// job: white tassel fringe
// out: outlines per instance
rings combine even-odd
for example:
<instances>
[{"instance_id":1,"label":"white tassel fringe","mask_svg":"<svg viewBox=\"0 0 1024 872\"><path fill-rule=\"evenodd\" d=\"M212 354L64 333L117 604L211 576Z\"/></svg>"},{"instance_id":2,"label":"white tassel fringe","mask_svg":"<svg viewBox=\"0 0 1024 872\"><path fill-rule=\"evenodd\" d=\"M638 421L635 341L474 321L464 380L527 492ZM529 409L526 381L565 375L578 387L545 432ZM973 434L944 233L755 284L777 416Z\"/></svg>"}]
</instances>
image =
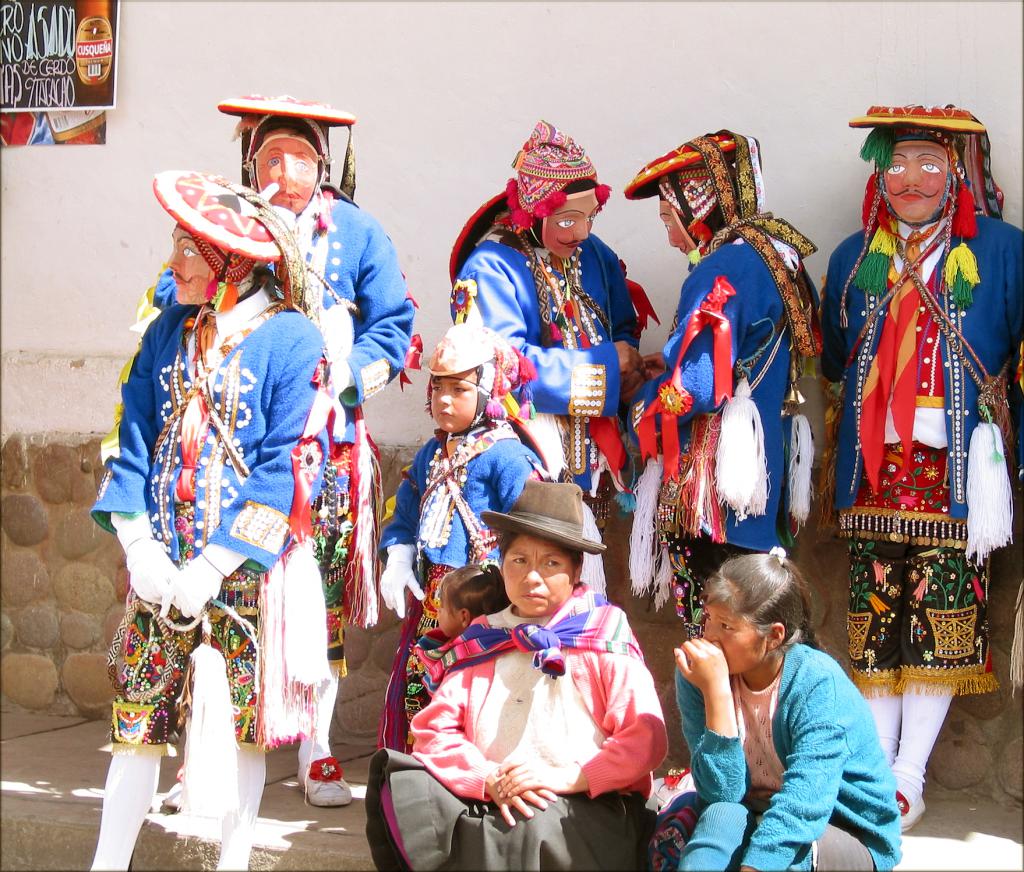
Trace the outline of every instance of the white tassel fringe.
<instances>
[{"instance_id":1,"label":"white tassel fringe","mask_svg":"<svg viewBox=\"0 0 1024 872\"><path fill-rule=\"evenodd\" d=\"M635 487L636 504L630 537L629 570L631 582L631 590L634 596L642 596L649 591L654 581L658 550L657 521L656 514L663 470L663 465L659 457L649 459Z\"/></svg>"},{"instance_id":2,"label":"white tassel fringe","mask_svg":"<svg viewBox=\"0 0 1024 872\"><path fill-rule=\"evenodd\" d=\"M206 642L196 647L192 655L193 673L192 707L187 734L183 782L182 808L186 813L219 818L238 810L239 801L237 777L238 762L233 710L223 655Z\"/></svg>"},{"instance_id":3,"label":"white tassel fringe","mask_svg":"<svg viewBox=\"0 0 1024 872\"><path fill-rule=\"evenodd\" d=\"M260 694L258 726L260 743L271 749L311 735L315 724L313 701L316 689L292 682L289 677L287 614L289 606L286 595L286 559L280 559L266 576L261 587L260 614L261 621L258 677Z\"/></svg>"},{"instance_id":4,"label":"white tassel fringe","mask_svg":"<svg viewBox=\"0 0 1024 872\"><path fill-rule=\"evenodd\" d=\"M355 481L354 525L350 548L350 563L347 570L346 585L354 590L350 607L350 622L362 628L372 627L377 623L379 614L378 593L380 566L377 556L380 532L380 518L383 508L383 496L381 488L381 476L375 447L371 441L363 417L358 415L355 422L355 440L353 458L353 474Z\"/></svg>"},{"instance_id":5,"label":"white tassel fringe","mask_svg":"<svg viewBox=\"0 0 1024 872\"><path fill-rule=\"evenodd\" d=\"M788 475L789 511L798 528L804 524L809 516L812 499L812 473L814 450L813 435L807 418L800 413L792 417L791 429L790 456Z\"/></svg>"},{"instance_id":6,"label":"white tassel fringe","mask_svg":"<svg viewBox=\"0 0 1024 872\"><path fill-rule=\"evenodd\" d=\"M995 423L983 422L975 426L969 445L967 478L968 532L967 557L980 565L992 551L1011 542L1013 513L1011 488L1006 465L1001 431Z\"/></svg>"},{"instance_id":7,"label":"white tassel fringe","mask_svg":"<svg viewBox=\"0 0 1024 872\"><path fill-rule=\"evenodd\" d=\"M565 459L560 426L556 417L548 413L538 413L535 418L526 422L525 427L541 453L541 458L552 481L559 481L565 466Z\"/></svg>"},{"instance_id":8,"label":"white tassel fringe","mask_svg":"<svg viewBox=\"0 0 1024 872\"><path fill-rule=\"evenodd\" d=\"M742 521L748 516L765 515L769 486L762 424L759 411L752 399L749 384L744 377L736 386L733 397L726 402L721 418L721 431L716 457L717 490L721 500L735 512L738 521Z\"/></svg>"},{"instance_id":9,"label":"white tassel fringe","mask_svg":"<svg viewBox=\"0 0 1024 872\"><path fill-rule=\"evenodd\" d=\"M657 572L654 582L655 591L654 606L657 611L671 599L674 575L667 547L662 546L660 550Z\"/></svg>"},{"instance_id":10,"label":"white tassel fringe","mask_svg":"<svg viewBox=\"0 0 1024 872\"><path fill-rule=\"evenodd\" d=\"M299 684L317 686L331 677L327 653L326 609L320 571L313 552L311 539L303 543L294 545L287 553L285 560L284 581L284 638L285 660L288 679Z\"/></svg>"},{"instance_id":11,"label":"white tassel fringe","mask_svg":"<svg viewBox=\"0 0 1024 872\"><path fill-rule=\"evenodd\" d=\"M584 553L581 575L581 579L592 591L603 596L606 595L606 581L602 554ZM583 506L583 537L599 542L603 541L592 511L584 501Z\"/></svg>"}]
</instances>

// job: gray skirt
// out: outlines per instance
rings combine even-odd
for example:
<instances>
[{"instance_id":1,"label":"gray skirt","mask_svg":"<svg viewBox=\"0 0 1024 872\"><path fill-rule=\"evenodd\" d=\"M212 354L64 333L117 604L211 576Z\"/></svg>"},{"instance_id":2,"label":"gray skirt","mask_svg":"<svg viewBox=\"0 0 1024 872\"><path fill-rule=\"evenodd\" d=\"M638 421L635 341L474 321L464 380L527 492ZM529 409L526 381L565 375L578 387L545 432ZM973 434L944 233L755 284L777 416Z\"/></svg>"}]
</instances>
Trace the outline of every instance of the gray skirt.
<instances>
[{"instance_id":1,"label":"gray skirt","mask_svg":"<svg viewBox=\"0 0 1024 872\"><path fill-rule=\"evenodd\" d=\"M545 810L535 809L533 819L524 819L516 811L517 825L510 828L493 803L462 799L451 792L412 756L382 748L371 758L366 796L367 835L374 862L378 870L554 870L645 869L647 844L656 818L640 794L605 793L593 799L582 793L562 796Z\"/></svg>"}]
</instances>

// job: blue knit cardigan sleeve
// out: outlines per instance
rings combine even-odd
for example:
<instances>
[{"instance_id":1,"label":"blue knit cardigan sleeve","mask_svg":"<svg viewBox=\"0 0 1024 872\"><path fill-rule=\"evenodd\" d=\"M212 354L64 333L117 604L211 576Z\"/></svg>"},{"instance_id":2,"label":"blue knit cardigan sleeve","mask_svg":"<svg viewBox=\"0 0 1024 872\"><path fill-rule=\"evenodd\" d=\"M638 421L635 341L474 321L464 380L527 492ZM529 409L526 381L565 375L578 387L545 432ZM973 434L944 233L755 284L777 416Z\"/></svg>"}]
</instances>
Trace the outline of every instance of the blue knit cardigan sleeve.
<instances>
[{"instance_id":1,"label":"blue knit cardigan sleeve","mask_svg":"<svg viewBox=\"0 0 1024 872\"><path fill-rule=\"evenodd\" d=\"M676 688L677 704L682 717L683 734L691 754L691 769L697 791L703 803L726 802L737 803L741 802L748 788L748 772L742 746L738 737L726 737L707 728L704 700L701 692L676 671Z\"/></svg>"}]
</instances>

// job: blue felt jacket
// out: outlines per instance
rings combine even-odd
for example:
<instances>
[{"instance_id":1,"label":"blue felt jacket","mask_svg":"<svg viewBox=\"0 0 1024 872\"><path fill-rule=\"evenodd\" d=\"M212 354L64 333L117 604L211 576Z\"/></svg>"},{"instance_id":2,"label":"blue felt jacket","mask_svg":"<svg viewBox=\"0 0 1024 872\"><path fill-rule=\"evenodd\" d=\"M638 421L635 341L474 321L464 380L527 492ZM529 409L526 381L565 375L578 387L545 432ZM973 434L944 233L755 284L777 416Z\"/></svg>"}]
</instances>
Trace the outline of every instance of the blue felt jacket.
<instances>
[{"instance_id":1,"label":"blue felt jacket","mask_svg":"<svg viewBox=\"0 0 1024 872\"><path fill-rule=\"evenodd\" d=\"M883 318L876 318L865 334L853 362L849 359L871 308L878 302L851 283L846 300L848 327L840 327L840 303L842 288L851 272L863 242L863 233L855 233L842 242L830 258L822 307L823 350L821 371L830 382L844 381L844 400L836 454L836 508L843 509L853 505L862 477L863 462L858 435L858 399L882 333ZM947 292L939 301L991 376L1016 362L1024 326L1024 235L1021 230L998 219L977 217L978 235L966 241L977 260L981 283L973 289L973 304L961 312ZM944 334L939 333L943 366L947 423L950 516L962 519L967 517L966 491L967 458L971 434L978 420L978 388L968 374L960 357L953 353ZM945 259L941 257L934 270L943 270ZM953 236L953 248L962 240Z\"/></svg>"},{"instance_id":2,"label":"blue felt jacket","mask_svg":"<svg viewBox=\"0 0 1024 872\"><path fill-rule=\"evenodd\" d=\"M900 861L900 817L895 796L896 784L882 751L871 714L862 696L831 655L798 643L786 653L772 729L773 744L784 769L782 787L772 798L743 855L742 864L758 869L811 869L810 843L820 838L829 822L855 834L868 849L878 870L891 870ZM701 806L717 802L741 803L749 788L750 776L739 737L725 737L707 728L703 694L676 672L676 695L685 739L691 753L691 767Z\"/></svg>"},{"instance_id":3,"label":"blue felt jacket","mask_svg":"<svg viewBox=\"0 0 1024 872\"><path fill-rule=\"evenodd\" d=\"M526 482L534 472L542 473L543 465L534 452L517 439L501 439L466 463L466 478L461 491L477 519L486 510L507 513L520 495ZM419 450L398 488L394 517L381 534L380 549L396 544L415 544L419 539L421 520L420 510L431 461L439 445L437 438L431 438ZM422 553L432 563L457 567L465 565L470 560L470 543L465 524L456 510L452 519L448 543L439 547L424 547ZM497 548L487 556L497 558Z\"/></svg>"},{"instance_id":4,"label":"blue felt jacket","mask_svg":"<svg viewBox=\"0 0 1024 872\"><path fill-rule=\"evenodd\" d=\"M733 510L727 509L726 538L730 544L765 552L780 544L777 525L787 523L784 516L788 509L786 454L790 437L789 420L782 417L790 359L790 337L785 328L778 351L769 363L778 334L775 326L783 324L783 301L768 269L753 247L743 241L722 246L703 259L690 273L681 287L675 329L662 351L668 372L645 383L634 399L630 421L633 437L642 411L657 398L658 389L670 378L690 318L708 295L718 277L723 275L737 292L722 307L731 325L731 363L749 359L764 348L750 375L751 386L764 373L759 384L752 390L752 398L761 415L769 485L766 514L738 521ZM682 384L694 399L690 412L678 418L679 444L684 452L688 444L693 416L715 411L712 330L706 327L689 346L681 367Z\"/></svg>"},{"instance_id":5,"label":"blue felt jacket","mask_svg":"<svg viewBox=\"0 0 1024 872\"><path fill-rule=\"evenodd\" d=\"M414 305L409 297L394 247L381 226L372 216L346 200L337 199L332 208L333 230L329 231L325 278L336 295L358 306L359 314L354 319L354 342L348 361L355 383L341 395L346 406L358 405L381 389L402 370L410 343L414 314ZM327 309L336 304L334 296L325 289L323 303ZM351 422L345 440L352 439Z\"/></svg>"},{"instance_id":6,"label":"blue felt jacket","mask_svg":"<svg viewBox=\"0 0 1024 872\"><path fill-rule=\"evenodd\" d=\"M209 381L214 407L226 424L226 433L250 472L246 479L225 458L222 440L211 424L197 463L195 531L197 553L210 542L235 550L264 570L271 568L286 547L290 535L288 522L294 491L291 453L303 431L316 391L312 380L323 350L319 332L303 314L284 310L260 324L227 355ZM174 304L162 312L147 329L122 392L124 410L119 429L120 453L109 460L92 514L97 523L112 532L110 513L149 513L156 538L169 542L172 559L180 553L174 527L174 490L181 471L180 455L168 455L168 440L156 451L156 441L171 413L192 385L184 361L184 321L197 313L197 307ZM321 464L328 442L323 430L319 436ZM322 475L318 468L311 492L318 494Z\"/></svg>"},{"instance_id":7,"label":"blue felt jacket","mask_svg":"<svg viewBox=\"0 0 1024 872\"><path fill-rule=\"evenodd\" d=\"M637 323L636 316L617 255L594 234L580 245L581 282L583 287L609 318L610 334L600 328L602 342L587 349L568 350L558 345L546 347L541 344L541 323L536 286L525 256L509 246L493 241L484 241L475 248L458 273L457 281L475 280L477 287L475 307L483 323L518 348L535 366L538 376L530 385L536 411L567 416L573 396L573 375L591 367L601 368L605 384L601 416L614 416L619 412L620 393L618 357L614 342L627 341L635 347L639 344L634 334ZM575 479L584 490L590 490L590 473L584 473Z\"/></svg>"}]
</instances>

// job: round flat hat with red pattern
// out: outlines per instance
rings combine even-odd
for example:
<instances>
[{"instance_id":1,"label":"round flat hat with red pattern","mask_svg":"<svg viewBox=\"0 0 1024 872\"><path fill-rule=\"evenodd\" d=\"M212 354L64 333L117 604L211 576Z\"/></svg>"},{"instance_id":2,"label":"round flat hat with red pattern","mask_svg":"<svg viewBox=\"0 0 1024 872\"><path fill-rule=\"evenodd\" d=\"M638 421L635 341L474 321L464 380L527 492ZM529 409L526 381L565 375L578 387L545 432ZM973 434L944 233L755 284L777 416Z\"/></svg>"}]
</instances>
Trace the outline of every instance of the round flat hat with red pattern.
<instances>
[{"instance_id":1,"label":"round flat hat with red pattern","mask_svg":"<svg viewBox=\"0 0 1024 872\"><path fill-rule=\"evenodd\" d=\"M346 111L334 108L326 104L312 101L301 101L287 95L268 97L261 95L249 95L247 96L225 99L218 104L219 111L226 114L238 116L276 116L311 119L330 127L335 126L353 126L356 122L356 116Z\"/></svg>"},{"instance_id":2,"label":"round flat hat with red pattern","mask_svg":"<svg viewBox=\"0 0 1024 872\"><path fill-rule=\"evenodd\" d=\"M262 263L275 262L281 258L281 252L272 235L257 217L255 207L225 187L227 180L215 175L190 171L165 171L155 175L153 185L155 195L165 210L187 230L223 252L231 252Z\"/></svg>"},{"instance_id":3,"label":"round flat hat with red pattern","mask_svg":"<svg viewBox=\"0 0 1024 872\"><path fill-rule=\"evenodd\" d=\"M928 107L916 104L903 106L872 106L865 115L858 116L850 120L849 126L855 128L894 127L907 127L928 130L939 130L969 134L986 133L986 128L968 111L954 106L940 107Z\"/></svg>"},{"instance_id":4,"label":"round flat hat with red pattern","mask_svg":"<svg viewBox=\"0 0 1024 872\"><path fill-rule=\"evenodd\" d=\"M669 173L676 172L701 163L703 159L699 152L692 148L688 142L651 161L642 168L624 189L625 198L633 200L646 198L658 195L658 180ZM735 152L735 140L730 136L711 134L707 138L716 142L724 154Z\"/></svg>"}]
</instances>

